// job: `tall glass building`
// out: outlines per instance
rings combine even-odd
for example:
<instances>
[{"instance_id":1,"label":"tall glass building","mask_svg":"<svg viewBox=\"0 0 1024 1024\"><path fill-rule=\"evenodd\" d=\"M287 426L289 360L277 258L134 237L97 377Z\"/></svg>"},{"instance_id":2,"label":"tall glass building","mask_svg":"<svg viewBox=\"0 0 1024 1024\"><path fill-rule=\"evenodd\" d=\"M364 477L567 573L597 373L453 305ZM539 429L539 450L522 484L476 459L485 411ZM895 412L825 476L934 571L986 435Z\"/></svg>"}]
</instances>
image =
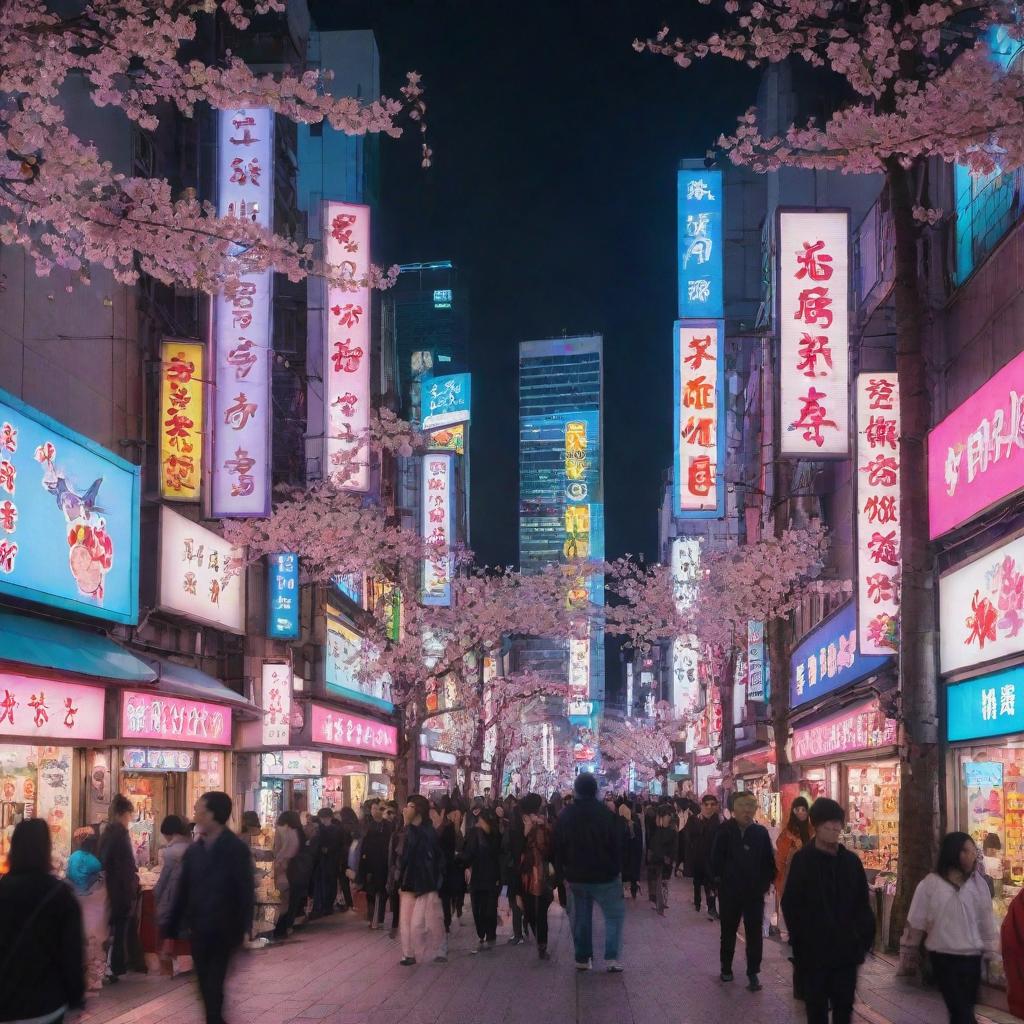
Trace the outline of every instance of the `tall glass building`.
<instances>
[{"instance_id":1,"label":"tall glass building","mask_svg":"<svg viewBox=\"0 0 1024 1024\"><path fill-rule=\"evenodd\" d=\"M585 558L600 561L604 559L603 446L603 340L600 334L522 342L519 355L519 563L524 572L536 571L548 564ZM519 665L553 673L571 681L568 643L531 639L519 643ZM604 631L594 627L595 642L589 644L588 697L596 713L603 706L605 683ZM589 586L591 601L603 604L603 578L593 577ZM570 706L573 721L582 727L582 706Z\"/></svg>"}]
</instances>

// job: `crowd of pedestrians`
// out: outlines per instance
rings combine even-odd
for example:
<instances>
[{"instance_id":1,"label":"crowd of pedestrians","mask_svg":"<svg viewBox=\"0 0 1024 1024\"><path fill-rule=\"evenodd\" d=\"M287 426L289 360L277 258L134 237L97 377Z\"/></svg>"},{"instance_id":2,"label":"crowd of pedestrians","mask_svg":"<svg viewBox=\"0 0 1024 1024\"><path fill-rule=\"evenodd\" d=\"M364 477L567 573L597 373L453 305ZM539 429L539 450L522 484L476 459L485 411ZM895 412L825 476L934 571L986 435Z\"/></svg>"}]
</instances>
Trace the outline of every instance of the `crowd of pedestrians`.
<instances>
[{"instance_id":1,"label":"crowd of pedestrians","mask_svg":"<svg viewBox=\"0 0 1024 1024\"><path fill-rule=\"evenodd\" d=\"M594 775L577 775L572 794L464 800L457 791L434 801L416 794L401 805L373 799L357 811L324 809L305 820L290 810L278 816L274 837L273 874L281 902L269 941L284 941L298 922L356 909L355 894L362 893L368 929L389 927L400 948L400 965L449 961L449 933L471 915L477 941L472 954L490 955L496 947L502 895L507 899L513 945L534 941L539 960L548 960L549 909L557 901L569 914L575 966L581 973L594 967L593 916L596 907L604 917L604 968L621 973L625 905L639 898L643 879L651 908L662 916L668 908L673 874L692 881L693 910L720 924L720 983L731 984L738 929L744 928L747 989L758 993L767 914L777 911L779 938L790 946L794 997L805 1004L807 1024L850 1024L860 968L876 943L876 923L862 861L840 843L845 810L832 799L795 799L776 841L756 818L758 803L751 794L736 793L725 811L714 794L662 800L600 794ZM115 983L135 961L138 874L128 832L132 804L118 795L103 833L79 829L63 883L53 873L49 830L41 820L25 820L13 830L7 875L0 879L0 1021L54 1024L82 1006L87 990ZM252 935L255 885L251 848L262 834L257 817L246 811L238 836L229 827L233 804L226 793L208 792L197 801L193 825L172 814L161 823L163 869L153 895L162 966L190 954L208 1024L223 1024L224 986L234 955ZM973 1024L984 959L999 953L1000 940L992 910L992 886L971 836L957 831L944 837L936 869L921 882L913 896L901 945L901 973L927 968L948 1009L950 1024ZM1024 1010L1024 901L1018 896L1002 926L1001 941L1012 1010Z\"/></svg>"}]
</instances>

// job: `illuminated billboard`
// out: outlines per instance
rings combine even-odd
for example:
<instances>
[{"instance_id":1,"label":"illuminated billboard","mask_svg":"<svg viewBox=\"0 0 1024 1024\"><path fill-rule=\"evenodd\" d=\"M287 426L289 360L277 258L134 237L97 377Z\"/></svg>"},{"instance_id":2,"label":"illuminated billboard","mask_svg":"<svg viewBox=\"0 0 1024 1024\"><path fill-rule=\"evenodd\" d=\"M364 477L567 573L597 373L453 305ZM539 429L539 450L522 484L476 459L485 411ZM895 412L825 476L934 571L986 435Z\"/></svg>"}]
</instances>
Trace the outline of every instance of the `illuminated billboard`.
<instances>
[{"instance_id":1,"label":"illuminated billboard","mask_svg":"<svg viewBox=\"0 0 1024 1024\"><path fill-rule=\"evenodd\" d=\"M428 378L421 381L421 412L423 429L428 430L469 421L471 408L471 374L462 373L448 376Z\"/></svg>"},{"instance_id":2,"label":"illuminated billboard","mask_svg":"<svg viewBox=\"0 0 1024 1024\"><path fill-rule=\"evenodd\" d=\"M430 452L422 457L421 535L431 550L424 560L421 599L424 605L451 605L452 556L451 549L454 542L454 457L451 452Z\"/></svg>"},{"instance_id":3,"label":"illuminated billboard","mask_svg":"<svg viewBox=\"0 0 1024 1024\"><path fill-rule=\"evenodd\" d=\"M204 417L204 373L205 347L197 342L165 341L161 345L160 399L160 459L161 463L160 496L167 501L199 501L202 475Z\"/></svg>"},{"instance_id":4,"label":"illuminated billboard","mask_svg":"<svg viewBox=\"0 0 1024 1024\"><path fill-rule=\"evenodd\" d=\"M716 169L680 169L677 176L678 270L678 315L680 319L722 318L724 314L723 271L724 191L723 172Z\"/></svg>"}]
</instances>

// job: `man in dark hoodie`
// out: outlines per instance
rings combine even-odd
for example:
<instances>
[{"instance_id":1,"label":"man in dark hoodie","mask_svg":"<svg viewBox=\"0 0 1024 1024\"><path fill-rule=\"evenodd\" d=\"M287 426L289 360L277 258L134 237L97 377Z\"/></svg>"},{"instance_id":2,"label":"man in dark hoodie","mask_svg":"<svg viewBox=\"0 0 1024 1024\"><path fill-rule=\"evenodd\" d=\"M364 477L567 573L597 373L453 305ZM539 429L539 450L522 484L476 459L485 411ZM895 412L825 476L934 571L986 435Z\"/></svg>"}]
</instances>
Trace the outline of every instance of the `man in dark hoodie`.
<instances>
[{"instance_id":1,"label":"man in dark hoodie","mask_svg":"<svg viewBox=\"0 0 1024 1024\"><path fill-rule=\"evenodd\" d=\"M400 901L399 926L403 958L399 961L402 966L416 965L417 937L425 937L427 953L435 953L434 962L447 962L447 934L444 929L442 908L439 894L445 875L444 859L437 834L430 819L430 802L421 795L412 795L403 809L404 837L398 857L395 883Z\"/></svg>"},{"instance_id":2,"label":"man in dark hoodie","mask_svg":"<svg viewBox=\"0 0 1024 1024\"><path fill-rule=\"evenodd\" d=\"M389 852L393 829L385 819L383 802L373 801L370 806L370 819L366 824L360 851L360 859L357 874L357 884L365 891L367 902L367 913L370 929L381 928L386 910L389 867Z\"/></svg>"},{"instance_id":3,"label":"man in dark hoodie","mask_svg":"<svg viewBox=\"0 0 1024 1024\"><path fill-rule=\"evenodd\" d=\"M746 944L748 988L752 993L760 990L759 974L762 960L764 899L774 879L776 870L774 851L769 834L764 827L754 822L758 801L751 793L739 793L733 802L733 817L718 830L712 851L711 868L720 897L721 949L721 981L733 981L732 967L739 924L743 920Z\"/></svg>"},{"instance_id":4,"label":"man in dark hoodie","mask_svg":"<svg viewBox=\"0 0 1024 1024\"><path fill-rule=\"evenodd\" d=\"M875 919L870 904L866 875L860 859L837 841L845 819L843 808L833 800L820 797L811 805L810 818L815 830L814 840L798 851L792 860L782 900L782 911L789 930L794 957L795 979L805 998L808 1024L828 1024L830 1004L835 1024L849 1024L853 1010L858 970L874 941Z\"/></svg>"},{"instance_id":5,"label":"man in dark hoodie","mask_svg":"<svg viewBox=\"0 0 1024 1024\"><path fill-rule=\"evenodd\" d=\"M565 879L569 889L570 919L572 923L577 970L590 970L592 966L592 920L594 903L600 906L605 919L605 953L606 969L613 974L623 971L620 959L625 908L620 874L622 858L620 830L616 816L597 799L598 784L595 775L582 772L575 780L573 800L559 816L554 832L554 857L556 873Z\"/></svg>"},{"instance_id":6,"label":"man in dark hoodie","mask_svg":"<svg viewBox=\"0 0 1024 1024\"><path fill-rule=\"evenodd\" d=\"M111 935L110 980L116 981L127 972L127 956L128 930L133 918L134 905L139 889L138 871L128 828L134 816L133 806L130 800L121 794L117 794L111 799L108 824L100 836L99 857L102 864L107 889Z\"/></svg>"},{"instance_id":7,"label":"man in dark hoodie","mask_svg":"<svg viewBox=\"0 0 1024 1024\"><path fill-rule=\"evenodd\" d=\"M699 813L691 813L683 830L683 861L684 875L693 879L694 905L696 911L700 912L702 891L706 898L708 917L712 920L719 917L711 867L711 852L715 838L722 823L717 797L712 794L706 794L701 801Z\"/></svg>"}]
</instances>

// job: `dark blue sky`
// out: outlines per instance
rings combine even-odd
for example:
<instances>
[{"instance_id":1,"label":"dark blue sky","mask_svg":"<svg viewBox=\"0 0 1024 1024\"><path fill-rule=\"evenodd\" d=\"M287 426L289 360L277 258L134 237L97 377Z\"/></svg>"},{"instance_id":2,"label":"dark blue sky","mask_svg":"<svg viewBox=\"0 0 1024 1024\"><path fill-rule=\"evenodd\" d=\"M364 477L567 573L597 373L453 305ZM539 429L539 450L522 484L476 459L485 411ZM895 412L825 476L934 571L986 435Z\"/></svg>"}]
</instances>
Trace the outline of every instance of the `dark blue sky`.
<instances>
[{"instance_id":1,"label":"dark blue sky","mask_svg":"<svg viewBox=\"0 0 1024 1024\"><path fill-rule=\"evenodd\" d=\"M635 53L631 40L655 32L667 17L674 28L706 33L711 16L693 0L540 0L512 5L486 0L384 0L356 5L324 0L314 10L330 9L333 27L373 27L378 34L385 91L395 93L409 68L424 74L435 167L420 171L413 137L382 144L382 263L452 258L470 292L474 409L472 452L473 545L480 563L507 564L515 562L517 519L516 345L520 340L600 331L605 337L605 481L607 554L655 553L662 472L671 462L671 329L675 313L675 171L679 158L699 156L753 99L754 78L722 62L681 71L667 59Z\"/></svg>"}]
</instances>

